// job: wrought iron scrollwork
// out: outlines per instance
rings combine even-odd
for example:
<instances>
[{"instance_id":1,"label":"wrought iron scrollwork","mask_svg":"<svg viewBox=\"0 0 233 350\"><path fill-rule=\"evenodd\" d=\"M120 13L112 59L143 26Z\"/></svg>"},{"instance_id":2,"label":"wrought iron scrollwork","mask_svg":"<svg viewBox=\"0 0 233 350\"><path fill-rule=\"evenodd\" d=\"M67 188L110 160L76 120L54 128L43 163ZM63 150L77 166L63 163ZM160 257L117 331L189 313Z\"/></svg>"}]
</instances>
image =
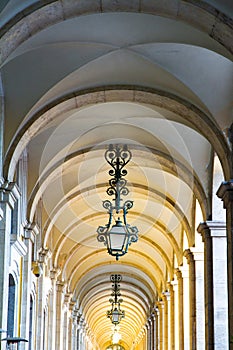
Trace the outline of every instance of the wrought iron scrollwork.
<instances>
[{"instance_id":1,"label":"wrought iron scrollwork","mask_svg":"<svg viewBox=\"0 0 233 350\"><path fill-rule=\"evenodd\" d=\"M127 145L114 145L116 146L110 145L108 149L105 153L105 157L106 161L110 164L113 169L109 170L109 175L113 177L113 178L109 180L109 186L106 192L110 196L115 195L115 208L118 213L121 208L120 201L120 195L126 196L130 192L126 186L127 182L123 177L127 175L127 170L123 167L131 160L132 156L131 152L128 149Z\"/></svg>"},{"instance_id":2,"label":"wrought iron scrollwork","mask_svg":"<svg viewBox=\"0 0 233 350\"><path fill-rule=\"evenodd\" d=\"M120 286L119 281L120 283L122 279L121 275L115 274L110 276L110 281L113 282L112 287L112 292L111 296L114 298L110 298L109 301L112 305L112 309L108 311L107 312L107 317L110 318L112 323L116 325L116 324L120 323L121 319L125 317L125 313L124 310L121 310L120 305L123 301L123 299L122 298L118 299L121 295L120 290Z\"/></svg>"},{"instance_id":3,"label":"wrought iron scrollwork","mask_svg":"<svg viewBox=\"0 0 233 350\"><path fill-rule=\"evenodd\" d=\"M109 170L109 175L113 177L109 181L109 186L107 189L107 194L114 197L112 202L108 200L103 201L103 207L108 211L109 217L108 223L104 226L99 226L97 230L98 235L97 237L98 241L106 245L109 254L116 257L116 260L127 253L129 245L134 242L137 242L138 238L138 230L136 226L131 226L127 223L126 216L128 212L133 206L133 201L129 200L122 203L121 195L126 196L129 192L126 179L124 178L127 174L127 170L123 168L131 160L132 156L131 152L128 149L127 145L109 145L109 147L105 153L105 158L109 165L113 168ZM113 226L112 221L114 213L118 215L114 218L116 222Z\"/></svg>"}]
</instances>

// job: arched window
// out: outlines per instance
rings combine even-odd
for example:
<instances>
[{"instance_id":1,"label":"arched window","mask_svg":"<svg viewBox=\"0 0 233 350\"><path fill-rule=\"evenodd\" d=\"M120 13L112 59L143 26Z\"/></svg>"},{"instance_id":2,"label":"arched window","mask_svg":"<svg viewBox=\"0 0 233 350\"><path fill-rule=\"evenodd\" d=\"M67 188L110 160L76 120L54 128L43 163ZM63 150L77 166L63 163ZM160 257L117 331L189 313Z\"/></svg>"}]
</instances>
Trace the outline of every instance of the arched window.
<instances>
[{"instance_id":1,"label":"arched window","mask_svg":"<svg viewBox=\"0 0 233 350\"><path fill-rule=\"evenodd\" d=\"M12 337L14 334L15 316L15 306L16 288L15 281L11 273L9 276L9 283L8 302L8 309L7 328L7 334Z\"/></svg>"}]
</instances>

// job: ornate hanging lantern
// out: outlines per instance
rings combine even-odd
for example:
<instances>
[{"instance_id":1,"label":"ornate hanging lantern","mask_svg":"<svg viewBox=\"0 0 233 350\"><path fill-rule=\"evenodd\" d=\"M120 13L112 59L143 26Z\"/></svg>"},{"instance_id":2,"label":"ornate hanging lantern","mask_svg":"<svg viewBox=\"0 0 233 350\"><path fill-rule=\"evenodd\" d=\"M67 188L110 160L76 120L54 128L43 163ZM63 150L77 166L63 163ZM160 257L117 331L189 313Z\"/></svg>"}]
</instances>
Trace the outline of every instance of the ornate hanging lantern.
<instances>
[{"instance_id":1,"label":"ornate hanging lantern","mask_svg":"<svg viewBox=\"0 0 233 350\"><path fill-rule=\"evenodd\" d=\"M124 169L125 165L131 160L132 156L131 152L128 149L127 145L122 146L118 145L109 145L108 149L105 153L105 160L114 168L109 171L109 175L113 177L109 181L109 186L106 193L110 196L114 195L113 203L108 200L103 201L103 207L108 210L109 218L108 223L104 226L99 226L97 230L98 235L97 238L99 242L103 242L106 246L109 254L116 257L116 260L127 253L129 245L133 242L137 242L138 238L138 230L136 226L130 226L127 222L126 216L128 212L133 206L133 201L128 200L122 203L121 195L125 196L130 192L126 186L127 182L124 177L127 175L127 170ZM112 225L112 220L113 216L116 216L115 224Z\"/></svg>"}]
</instances>

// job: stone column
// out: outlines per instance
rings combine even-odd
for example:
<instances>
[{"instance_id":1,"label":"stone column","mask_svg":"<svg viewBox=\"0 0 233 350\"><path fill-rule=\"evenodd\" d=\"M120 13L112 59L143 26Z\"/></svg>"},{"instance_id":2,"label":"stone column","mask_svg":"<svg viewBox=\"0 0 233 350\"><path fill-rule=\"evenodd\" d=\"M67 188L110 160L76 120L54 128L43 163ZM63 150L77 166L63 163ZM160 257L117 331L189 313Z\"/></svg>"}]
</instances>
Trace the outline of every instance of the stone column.
<instances>
[{"instance_id":1,"label":"stone column","mask_svg":"<svg viewBox=\"0 0 233 350\"><path fill-rule=\"evenodd\" d=\"M195 350L196 348L196 295L195 266L194 258L192 252L188 249L184 251L184 256L186 257L188 265L189 265L189 297L190 303L189 301L190 315L190 349Z\"/></svg>"},{"instance_id":2,"label":"stone column","mask_svg":"<svg viewBox=\"0 0 233 350\"><path fill-rule=\"evenodd\" d=\"M146 325L145 323L146 335L146 350L151 350L151 345L150 341L151 343L150 334L150 323L148 319Z\"/></svg>"},{"instance_id":3,"label":"stone column","mask_svg":"<svg viewBox=\"0 0 233 350\"><path fill-rule=\"evenodd\" d=\"M56 284L56 342L55 340L56 347L54 348L61 350L63 350L63 340L62 342L63 336L63 313L64 291L64 286L65 288L64 282L60 281L57 281Z\"/></svg>"},{"instance_id":4,"label":"stone column","mask_svg":"<svg viewBox=\"0 0 233 350\"><path fill-rule=\"evenodd\" d=\"M56 350L56 346L55 342L56 336L56 286L57 276L59 275L60 271L59 269L53 269L50 271L51 287L48 303L49 304L48 313L49 313L48 318L48 338L51 350Z\"/></svg>"},{"instance_id":5,"label":"stone column","mask_svg":"<svg viewBox=\"0 0 233 350\"><path fill-rule=\"evenodd\" d=\"M205 340L205 331L204 333L205 325L204 321L205 319L204 290L204 252L197 251L195 247L190 249L186 250L184 254L187 259L189 266L189 273L190 295L190 324L191 336L190 349L194 349L201 350L204 348Z\"/></svg>"},{"instance_id":6,"label":"stone column","mask_svg":"<svg viewBox=\"0 0 233 350\"><path fill-rule=\"evenodd\" d=\"M44 323L43 316L43 309L44 305L43 296L44 276L43 274L42 276L37 279L37 298L36 302L37 306L36 319L37 317L36 328L36 335L37 333L36 340L36 350L42 350L43 348L43 327Z\"/></svg>"},{"instance_id":7,"label":"stone column","mask_svg":"<svg viewBox=\"0 0 233 350\"><path fill-rule=\"evenodd\" d=\"M0 202L1 210L0 231L0 267L1 265L0 274L0 328L6 330L7 328L7 315L6 308L8 297L8 287L9 273L10 251L11 222L12 215L12 211L16 202L19 198L19 194L18 187L13 183L4 182L6 183L0 185ZM0 341L0 349L2 343Z\"/></svg>"},{"instance_id":8,"label":"stone column","mask_svg":"<svg viewBox=\"0 0 233 350\"><path fill-rule=\"evenodd\" d=\"M169 350L174 350L175 348L175 311L175 301L174 294L173 283L174 281L168 283L169 292L170 296L170 311L169 309L170 317L170 326L169 339L170 337Z\"/></svg>"},{"instance_id":9,"label":"stone column","mask_svg":"<svg viewBox=\"0 0 233 350\"><path fill-rule=\"evenodd\" d=\"M157 306L155 309L155 342L156 344L155 349L158 350L159 350L160 338L159 320L159 309Z\"/></svg>"},{"instance_id":10,"label":"stone column","mask_svg":"<svg viewBox=\"0 0 233 350\"><path fill-rule=\"evenodd\" d=\"M179 280L175 279L170 282L172 286L173 291L174 305L174 323L170 326L173 326L174 330L174 341L173 346L175 350L179 350L179 330L180 332L179 325L179 302L178 285L178 281Z\"/></svg>"},{"instance_id":11,"label":"stone column","mask_svg":"<svg viewBox=\"0 0 233 350\"><path fill-rule=\"evenodd\" d=\"M81 350L86 350L85 348L85 344L86 330L86 323L83 319L82 326L82 341Z\"/></svg>"},{"instance_id":12,"label":"stone column","mask_svg":"<svg viewBox=\"0 0 233 350\"><path fill-rule=\"evenodd\" d=\"M45 328L44 321L45 321L44 317L45 301L44 289L45 275L44 276L45 269L44 267L47 262L47 260L50 256L50 251L46 249L41 249L41 251L37 254L39 255L38 262L43 267L42 269L43 271L41 276L37 278L37 295L36 302L37 306L36 319L36 350L43 350L44 339L43 338L44 330L48 331Z\"/></svg>"},{"instance_id":13,"label":"stone column","mask_svg":"<svg viewBox=\"0 0 233 350\"><path fill-rule=\"evenodd\" d=\"M198 227L198 232L201 233L205 246L204 263L205 261L205 302L206 328L205 326L206 334L206 349L217 350L228 349L228 316L227 293L227 258L226 231L225 224L221 222L213 222L209 221L200 224Z\"/></svg>"},{"instance_id":14,"label":"stone column","mask_svg":"<svg viewBox=\"0 0 233 350\"><path fill-rule=\"evenodd\" d=\"M150 320L151 318L151 331L152 343L151 341L152 350L155 350L156 348L156 319L155 310L154 310L151 315Z\"/></svg>"},{"instance_id":15,"label":"stone column","mask_svg":"<svg viewBox=\"0 0 233 350\"><path fill-rule=\"evenodd\" d=\"M183 280L181 271L178 269L176 269L176 273L178 284L178 292L177 290L178 296L178 316L179 334L179 350L184 350L184 322L183 303Z\"/></svg>"},{"instance_id":16,"label":"stone column","mask_svg":"<svg viewBox=\"0 0 233 350\"><path fill-rule=\"evenodd\" d=\"M84 320L83 318L80 314L78 322L78 331L79 329L78 336L78 350L83 350L83 336ZM76 348L73 349L76 350Z\"/></svg>"},{"instance_id":17,"label":"stone column","mask_svg":"<svg viewBox=\"0 0 233 350\"><path fill-rule=\"evenodd\" d=\"M24 229L24 242L26 246L27 250L27 254L23 257L23 265L22 272L23 276L22 289L22 293L21 316L21 337L25 338L25 339L29 340L29 330L30 324L29 326L30 318L30 296L32 271L32 247L35 241L35 237L38 233L38 227L34 224L28 224ZM24 350L28 349L29 344L23 342L20 346L21 349ZM32 347L33 347L33 342Z\"/></svg>"},{"instance_id":18,"label":"stone column","mask_svg":"<svg viewBox=\"0 0 233 350\"><path fill-rule=\"evenodd\" d=\"M70 293L66 293L64 296L64 319L63 336L63 350L68 350L68 346L69 332L69 316L70 312L69 309L69 305L71 297L71 295Z\"/></svg>"},{"instance_id":19,"label":"stone column","mask_svg":"<svg viewBox=\"0 0 233 350\"><path fill-rule=\"evenodd\" d=\"M149 346L147 347L151 350L154 350L154 325L153 314L151 314L148 320L149 329L148 332L149 333L148 342Z\"/></svg>"},{"instance_id":20,"label":"stone column","mask_svg":"<svg viewBox=\"0 0 233 350\"><path fill-rule=\"evenodd\" d=\"M159 350L164 350L164 303L161 299L157 304L159 311Z\"/></svg>"},{"instance_id":21,"label":"stone column","mask_svg":"<svg viewBox=\"0 0 233 350\"><path fill-rule=\"evenodd\" d=\"M183 286L183 315L184 321L183 319L184 338L184 348L185 350L189 350L190 348L190 303L189 284L189 271L188 266L189 265L185 264L184 265L179 267L179 271L180 270L182 274Z\"/></svg>"},{"instance_id":22,"label":"stone column","mask_svg":"<svg viewBox=\"0 0 233 350\"><path fill-rule=\"evenodd\" d=\"M170 296L169 291L168 293L167 291L163 293L163 297L162 298L164 306L164 337L163 335L164 343L164 350L169 350L169 346L168 344L170 343L168 337L169 339L170 333Z\"/></svg>"},{"instance_id":23,"label":"stone column","mask_svg":"<svg viewBox=\"0 0 233 350\"><path fill-rule=\"evenodd\" d=\"M204 272L204 252L198 251L195 250L195 248L191 248L191 250L193 254L195 265L195 285L196 307L196 349L198 350L202 350L205 343L205 300L204 293L205 289Z\"/></svg>"},{"instance_id":24,"label":"stone column","mask_svg":"<svg viewBox=\"0 0 233 350\"><path fill-rule=\"evenodd\" d=\"M69 309L68 326L68 345L67 350L72 350L73 336L73 311L75 303L74 301L70 300L69 303L68 307ZM77 318L75 318L75 322L77 323ZM77 350L77 341L76 343L76 350Z\"/></svg>"},{"instance_id":25,"label":"stone column","mask_svg":"<svg viewBox=\"0 0 233 350\"><path fill-rule=\"evenodd\" d=\"M223 182L217 192L217 196L222 199L224 207L226 210L226 220L227 242L227 265L228 287L228 324L229 344L229 348L232 350L233 348L233 180ZM232 127L231 130L232 133Z\"/></svg>"},{"instance_id":26,"label":"stone column","mask_svg":"<svg viewBox=\"0 0 233 350\"><path fill-rule=\"evenodd\" d=\"M143 347L144 349L148 349L147 346L147 330L146 326L143 327L144 333L143 342L144 346Z\"/></svg>"}]
</instances>

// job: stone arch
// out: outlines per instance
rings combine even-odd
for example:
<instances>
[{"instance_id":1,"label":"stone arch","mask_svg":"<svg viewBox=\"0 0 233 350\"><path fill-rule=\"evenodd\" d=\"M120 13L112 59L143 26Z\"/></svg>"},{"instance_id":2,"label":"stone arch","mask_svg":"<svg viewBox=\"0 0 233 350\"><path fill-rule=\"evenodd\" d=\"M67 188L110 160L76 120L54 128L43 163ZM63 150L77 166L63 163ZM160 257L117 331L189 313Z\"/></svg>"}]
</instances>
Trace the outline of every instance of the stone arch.
<instances>
[{"instance_id":1,"label":"stone arch","mask_svg":"<svg viewBox=\"0 0 233 350\"><path fill-rule=\"evenodd\" d=\"M230 158L230 148L224 135L212 118L192 104L173 94L153 89L147 89L136 86L110 86L102 88L81 91L76 91L71 94L64 96L44 107L33 115L23 126L16 135L6 156L5 161L4 175L11 181L13 180L17 162L23 150L33 137L48 123L55 119L59 113L59 109L63 111L68 111L74 108L78 108L92 104L121 101L127 101L136 103L149 104L157 106L166 109L179 115L183 120L185 125L188 120L188 125L205 137L212 145L218 155L222 165L225 177L227 179L231 178L232 168L229 162Z\"/></svg>"},{"instance_id":2,"label":"stone arch","mask_svg":"<svg viewBox=\"0 0 233 350\"><path fill-rule=\"evenodd\" d=\"M232 34L233 29L230 24L230 19L212 6L196 1L174 2L173 0L167 1L165 5L162 0L158 2L154 3L150 1L142 1L138 0L131 2L118 2L114 3L110 0L105 1L104 3L100 0L94 2L73 2L58 0L51 0L43 1L41 0L20 12L14 17L1 29L0 34L3 38L0 41L0 46L2 53L0 60L0 66L10 54L17 46L39 31L53 24L78 16L97 13L112 12L127 12L144 13L171 18L183 21L206 33L228 50L231 54L233 53Z\"/></svg>"}]
</instances>

